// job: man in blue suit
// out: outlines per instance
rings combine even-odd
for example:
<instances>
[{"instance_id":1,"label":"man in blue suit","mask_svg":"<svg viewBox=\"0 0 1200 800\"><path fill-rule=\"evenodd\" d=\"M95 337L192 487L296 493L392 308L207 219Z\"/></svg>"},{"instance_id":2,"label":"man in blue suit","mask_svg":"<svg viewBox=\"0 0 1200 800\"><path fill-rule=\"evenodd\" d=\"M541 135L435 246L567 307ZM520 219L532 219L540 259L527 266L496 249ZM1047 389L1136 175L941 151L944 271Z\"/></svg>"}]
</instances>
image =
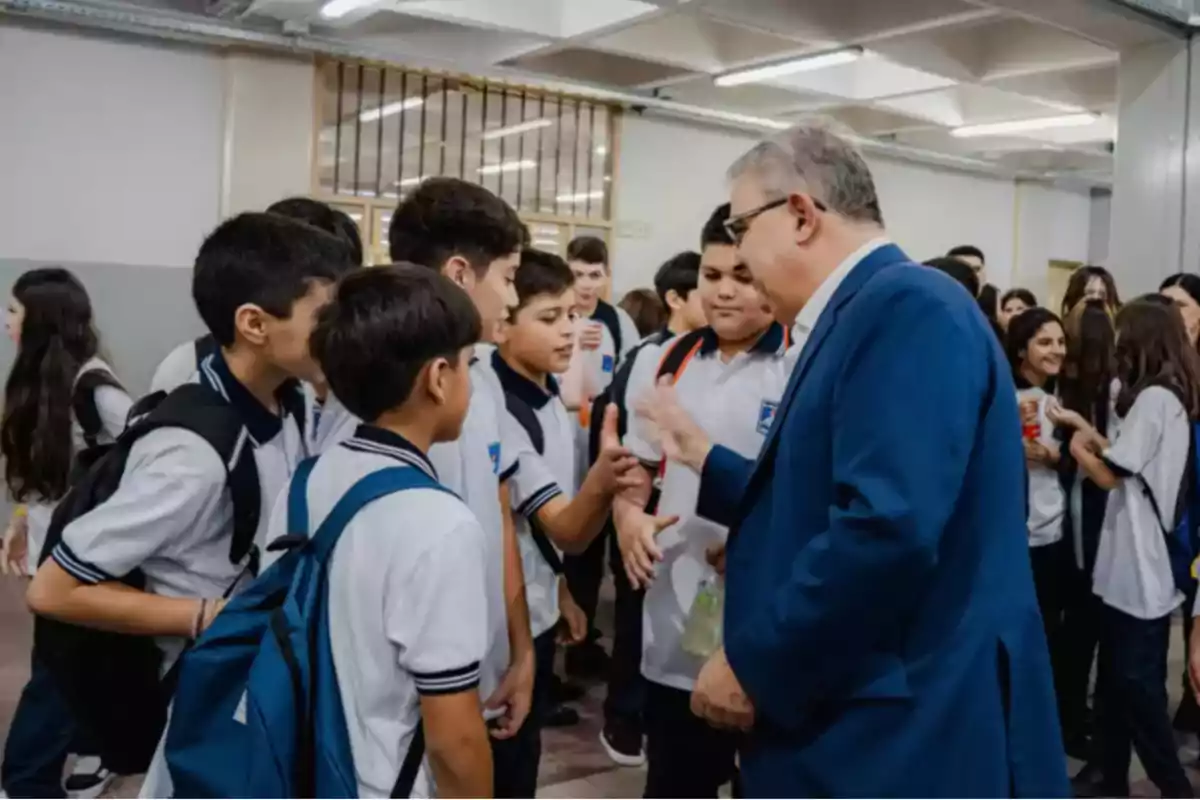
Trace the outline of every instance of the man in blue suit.
<instances>
[{"instance_id":1,"label":"man in blue suit","mask_svg":"<svg viewBox=\"0 0 1200 800\"><path fill-rule=\"evenodd\" d=\"M692 698L693 711L717 725L747 730L740 762L747 796L1057 797L1069 792L1046 645L1034 591L1026 542L1023 457L1015 392L1008 366L973 297L941 272L916 265L887 238L870 170L849 140L820 125L796 127L753 148L730 169L732 214L727 226L781 319L795 322L795 365L760 457L754 463L708 441L664 385L642 410L659 425L666 454L694 467L702 475L698 513L729 526L724 647L705 664Z\"/></svg>"}]
</instances>

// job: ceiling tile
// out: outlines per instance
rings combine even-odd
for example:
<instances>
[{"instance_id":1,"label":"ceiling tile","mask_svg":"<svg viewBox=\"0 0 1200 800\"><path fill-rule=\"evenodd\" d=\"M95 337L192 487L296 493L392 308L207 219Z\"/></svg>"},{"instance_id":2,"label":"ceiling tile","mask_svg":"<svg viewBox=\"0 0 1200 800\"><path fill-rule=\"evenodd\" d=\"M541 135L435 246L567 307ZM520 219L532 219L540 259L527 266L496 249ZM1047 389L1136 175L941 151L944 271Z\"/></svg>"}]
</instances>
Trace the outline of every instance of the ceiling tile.
<instances>
[{"instance_id":1,"label":"ceiling tile","mask_svg":"<svg viewBox=\"0 0 1200 800\"><path fill-rule=\"evenodd\" d=\"M623 87L629 87L677 78L688 74L688 70L621 55L580 48L568 48L554 52L518 57L505 61L504 65L572 80L586 81Z\"/></svg>"},{"instance_id":2,"label":"ceiling tile","mask_svg":"<svg viewBox=\"0 0 1200 800\"><path fill-rule=\"evenodd\" d=\"M876 101L877 106L927 119L948 127L955 127L960 125L1023 119L1055 115L1059 110L1032 99L985 87L962 85L951 88L904 97Z\"/></svg>"},{"instance_id":3,"label":"ceiling tile","mask_svg":"<svg viewBox=\"0 0 1200 800\"><path fill-rule=\"evenodd\" d=\"M879 54L868 51L862 58L852 63L816 70L795 73L772 80L771 85L832 95L854 100L864 100L915 93L943 88L954 84L951 79L898 64Z\"/></svg>"},{"instance_id":4,"label":"ceiling tile","mask_svg":"<svg viewBox=\"0 0 1200 800\"><path fill-rule=\"evenodd\" d=\"M989 86L1011 92L1054 102L1100 111L1115 109L1117 100L1117 64L1113 63L1087 68L1000 79L988 82Z\"/></svg>"},{"instance_id":5,"label":"ceiling tile","mask_svg":"<svg viewBox=\"0 0 1200 800\"><path fill-rule=\"evenodd\" d=\"M749 25L768 31L806 41L832 43L856 41L899 28L924 25L949 16L978 12L979 8L961 0L889 0L883 3L876 0L805 0L801 2L780 2L776 0L709 0L700 5L701 12L712 17Z\"/></svg>"},{"instance_id":6,"label":"ceiling tile","mask_svg":"<svg viewBox=\"0 0 1200 800\"><path fill-rule=\"evenodd\" d=\"M695 105L715 107L749 113L772 115L778 112L808 108L818 108L840 103L840 99L827 95L761 84L750 84L734 87L719 87L714 85L710 76L705 75L686 81L673 84L663 89L660 96L676 101Z\"/></svg>"},{"instance_id":7,"label":"ceiling tile","mask_svg":"<svg viewBox=\"0 0 1200 800\"><path fill-rule=\"evenodd\" d=\"M862 136L877 136L926 127L930 125L929 121L917 117L866 106L855 105L823 109L819 113L824 116L828 116L847 126Z\"/></svg>"}]
</instances>

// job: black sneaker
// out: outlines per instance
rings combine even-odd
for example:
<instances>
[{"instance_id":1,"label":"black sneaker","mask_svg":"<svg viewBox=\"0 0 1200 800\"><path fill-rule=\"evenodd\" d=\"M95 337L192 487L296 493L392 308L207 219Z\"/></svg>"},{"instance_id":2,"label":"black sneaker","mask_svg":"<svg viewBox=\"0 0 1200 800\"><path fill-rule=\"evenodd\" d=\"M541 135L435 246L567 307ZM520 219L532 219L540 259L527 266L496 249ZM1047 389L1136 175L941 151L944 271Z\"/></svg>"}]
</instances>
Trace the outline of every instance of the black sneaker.
<instances>
[{"instance_id":1,"label":"black sneaker","mask_svg":"<svg viewBox=\"0 0 1200 800\"><path fill-rule=\"evenodd\" d=\"M590 679L603 678L608 674L610 657L598 641L590 640L569 648L566 652L564 666L569 677Z\"/></svg>"},{"instance_id":2,"label":"black sneaker","mask_svg":"<svg viewBox=\"0 0 1200 800\"><path fill-rule=\"evenodd\" d=\"M63 788L69 798L76 798L80 800L91 800L100 796L114 780L116 776L104 767L99 757L93 756L77 757L72 772L64 779Z\"/></svg>"},{"instance_id":3,"label":"black sneaker","mask_svg":"<svg viewBox=\"0 0 1200 800\"><path fill-rule=\"evenodd\" d=\"M575 702L583 698L586 693L586 689L578 684L568 682L563 680L555 674L551 682L550 695L552 702L556 705L567 703Z\"/></svg>"},{"instance_id":4,"label":"black sneaker","mask_svg":"<svg viewBox=\"0 0 1200 800\"><path fill-rule=\"evenodd\" d=\"M600 741L611 760L619 766L628 767L642 767L646 762L642 733L628 725L617 722L609 722L600 733Z\"/></svg>"},{"instance_id":5,"label":"black sneaker","mask_svg":"<svg viewBox=\"0 0 1200 800\"><path fill-rule=\"evenodd\" d=\"M565 705L557 704L547 714L543 727L555 728L570 727L579 724L580 720L580 715L575 709Z\"/></svg>"}]
</instances>

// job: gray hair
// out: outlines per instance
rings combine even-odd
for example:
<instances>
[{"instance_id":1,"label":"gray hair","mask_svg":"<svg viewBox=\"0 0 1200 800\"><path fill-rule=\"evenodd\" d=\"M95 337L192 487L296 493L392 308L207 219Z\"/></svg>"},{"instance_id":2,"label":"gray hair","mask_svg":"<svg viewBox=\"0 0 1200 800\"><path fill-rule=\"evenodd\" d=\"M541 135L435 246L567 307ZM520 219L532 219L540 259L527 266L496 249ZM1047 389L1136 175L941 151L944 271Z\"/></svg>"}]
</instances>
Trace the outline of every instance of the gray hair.
<instances>
[{"instance_id":1,"label":"gray hair","mask_svg":"<svg viewBox=\"0 0 1200 800\"><path fill-rule=\"evenodd\" d=\"M810 193L830 210L848 219L883 225L882 214L872 175L862 155L852 142L852 134L825 120L812 120L802 122L757 144L733 163L726 176L731 181L751 172L759 181L764 191L774 199L799 189Z\"/></svg>"}]
</instances>

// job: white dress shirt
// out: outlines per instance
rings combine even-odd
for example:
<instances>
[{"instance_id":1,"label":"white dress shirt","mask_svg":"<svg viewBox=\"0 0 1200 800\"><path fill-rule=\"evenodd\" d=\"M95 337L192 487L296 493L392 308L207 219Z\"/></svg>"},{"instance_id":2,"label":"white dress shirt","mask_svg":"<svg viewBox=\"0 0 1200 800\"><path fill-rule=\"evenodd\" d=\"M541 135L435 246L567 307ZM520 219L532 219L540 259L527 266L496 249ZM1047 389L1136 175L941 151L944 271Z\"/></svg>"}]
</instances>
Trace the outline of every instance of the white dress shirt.
<instances>
[{"instance_id":1,"label":"white dress shirt","mask_svg":"<svg viewBox=\"0 0 1200 800\"><path fill-rule=\"evenodd\" d=\"M793 342L788 354L788 368L793 367L824 310L843 281L858 264L876 250L891 243L887 237L878 237L868 242L848 256L826 278L819 286L798 314L793 327Z\"/></svg>"}]
</instances>

